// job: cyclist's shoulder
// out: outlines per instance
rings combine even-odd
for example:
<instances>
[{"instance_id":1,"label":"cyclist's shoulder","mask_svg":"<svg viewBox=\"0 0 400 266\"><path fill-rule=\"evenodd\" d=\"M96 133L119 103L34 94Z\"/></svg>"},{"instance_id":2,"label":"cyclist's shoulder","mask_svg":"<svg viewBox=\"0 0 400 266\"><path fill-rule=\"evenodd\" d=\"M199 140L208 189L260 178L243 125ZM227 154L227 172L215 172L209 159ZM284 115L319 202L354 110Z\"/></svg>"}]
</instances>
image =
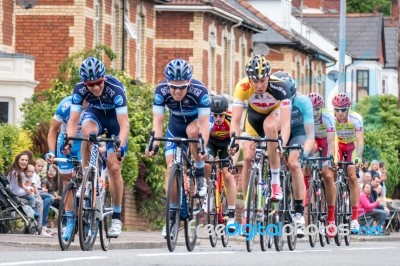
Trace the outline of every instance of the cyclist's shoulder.
<instances>
[{"instance_id":1,"label":"cyclist's shoulder","mask_svg":"<svg viewBox=\"0 0 400 266\"><path fill-rule=\"evenodd\" d=\"M349 118L362 121L362 117L361 114L360 114L356 112L351 110L348 115L349 115Z\"/></svg>"},{"instance_id":2,"label":"cyclist's shoulder","mask_svg":"<svg viewBox=\"0 0 400 266\"><path fill-rule=\"evenodd\" d=\"M61 112L64 113L68 111L72 103L72 95L70 95L61 100L58 105L56 109L56 112L59 113Z\"/></svg>"},{"instance_id":3,"label":"cyclist's shoulder","mask_svg":"<svg viewBox=\"0 0 400 266\"><path fill-rule=\"evenodd\" d=\"M289 99L291 95L290 94L290 89L286 83L281 79L277 77L272 74L268 82L268 91L275 97L279 100L285 99Z\"/></svg>"},{"instance_id":4,"label":"cyclist's shoulder","mask_svg":"<svg viewBox=\"0 0 400 266\"><path fill-rule=\"evenodd\" d=\"M208 94L208 91L206 87L201 81L194 79L193 80L192 78L191 83L188 89L188 94L190 94L196 97L201 97L205 94Z\"/></svg>"},{"instance_id":5,"label":"cyclist's shoulder","mask_svg":"<svg viewBox=\"0 0 400 266\"><path fill-rule=\"evenodd\" d=\"M110 90L114 91L118 93L122 91L123 92L125 92L125 90L124 86L121 81L120 81L116 78L113 76L107 75L105 81L105 87L106 91L109 90Z\"/></svg>"},{"instance_id":6,"label":"cyclist's shoulder","mask_svg":"<svg viewBox=\"0 0 400 266\"><path fill-rule=\"evenodd\" d=\"M235 97L247 94L251 94L253 90L254 90L248 77L245 77L238 81L235 87Z\"/></svg>"}]
</instances>

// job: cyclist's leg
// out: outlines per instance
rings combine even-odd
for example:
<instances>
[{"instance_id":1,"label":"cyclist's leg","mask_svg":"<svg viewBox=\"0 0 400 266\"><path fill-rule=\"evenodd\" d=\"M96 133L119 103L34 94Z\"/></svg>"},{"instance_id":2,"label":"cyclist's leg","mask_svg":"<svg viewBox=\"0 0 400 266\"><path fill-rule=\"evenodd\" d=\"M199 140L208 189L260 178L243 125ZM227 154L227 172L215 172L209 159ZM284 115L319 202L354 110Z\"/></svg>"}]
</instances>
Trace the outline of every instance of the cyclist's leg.
<instances>
[{"instance_id":1,"label":"cyclist's leg","mask_svg":"<svg viewBox=\"0 0 400 266\"><path fill-rule=\"evenodd\" d=\"M209 157L209 159L215 158L216 156L216 149L215 145L213 141L214 140L210 138L208 143L207 144L206 151ZM211 170L212 166L209 164L205 164L205 168L204 166L205 172L205 176L207 179L208 180L211 174Z\"/></svg>"},{"instance_id":2,"label":"cyclist's leg","mask_svg":"<svg viewBox=\"0 0 400 266\"><path fill-rule=\"evenodd\" d=\"M279 155L276 151L277 147L278 147L277 143L270 142L272 143L268 143L267 148L268 157L270 165L271 173L271 194L272 199L281 200L282 198L282 191L280 181L280 159ZM278 138L278 133L281 129L280 116L280 109L275 109L266 117L263 123L263 129L266 137L271 138Z\"/></svg>"},{"instance_id":3,"label":"cyclist's leg","mask_svg":"<svg viewBox=\"0 0 400 266\"><path fill-rule=\"evenodd\" d=\"M353 228L357 227L355 222L356 220L359 228L358 219L358 207L360 195L360 192L358 184L358 179L356 175L356 170L354 164L356 153L355 143L350 143L348 144L347 145L347 155L348 153L347 161L352 162L353 162L353 165L349 165L347 168L348 179L350 192L350 201L352 208L352 217L351 219L353 224L354 224Z\"/></svg>"}]
</instances>

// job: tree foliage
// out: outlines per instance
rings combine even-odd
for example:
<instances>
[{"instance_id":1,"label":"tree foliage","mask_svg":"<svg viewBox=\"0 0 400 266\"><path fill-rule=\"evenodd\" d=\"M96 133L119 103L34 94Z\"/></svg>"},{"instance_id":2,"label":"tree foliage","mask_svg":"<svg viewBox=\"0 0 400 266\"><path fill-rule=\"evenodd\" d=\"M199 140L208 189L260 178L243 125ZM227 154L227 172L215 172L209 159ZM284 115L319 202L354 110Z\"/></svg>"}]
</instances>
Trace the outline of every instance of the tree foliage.
<instances>
[{"instance_id":1,"label":"tree foliage","mask_svg":"<svg viewBox=\"0 0 400 266\"><path fill-rule=\"evenodd\" d=\"M391 0L361 0L363 1L357 0L347 0L346 5L347 3L347 12L350 13L371 13L375 11L380 12L381 12L386 16L390 16L391 14Z\"/></svg>"},{"instance_id":2,"label":"tree foliage","mask_svg":"<svg viewBox=\"0 0 400 266\"><path fill-rule=\"evenodd\" d=\"M388 178L385 184L387 185L388 191L388 195L392 194L396 186L400 185L400 110L397 106L397 98L390 95L383 95L379 96L372 96L363 98L358 104L356 110L363 116L364 126L364 136L365 142L364 157L370 161L374 159L380 160L381 159L385 161L388 174Z\"/></svg>"}]
</instances>

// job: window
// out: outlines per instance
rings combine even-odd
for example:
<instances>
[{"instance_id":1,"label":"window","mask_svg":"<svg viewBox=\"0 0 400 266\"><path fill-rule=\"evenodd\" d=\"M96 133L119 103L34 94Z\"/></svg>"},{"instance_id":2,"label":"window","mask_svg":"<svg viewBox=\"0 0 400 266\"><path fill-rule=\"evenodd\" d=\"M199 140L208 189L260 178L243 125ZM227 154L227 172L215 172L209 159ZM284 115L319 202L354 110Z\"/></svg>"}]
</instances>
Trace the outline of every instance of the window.
<instances>
[{"instance_id":1,"label":"window","mask_svg":"<svg viewBox=\"0 0 400 266\"><path fill-rule=\"evenodd\" d=\"M360 89L360 88L365 89L368 93L369 91L369 71L367 70L357 70L357 88Z\"/></svg>"},{"instance_id":2,"label":"window","mask_svg":"<svg viewBox=\"0 0 400 266\"><path fill-rule=\"evenodd\" d=\"M213 93L217 93L216 90L216 83L215 79L216 75L215 67L216 57L216 50L217 44L215 36L215 33L211 32L209 37L210 47L210 51L209 70L209 75L210 79L209 80L209 84L210 88Z\"/></svg>"},{"instance_id":3,"label":"window","mask_svg":"<svg viewBox=\"0 0 400 266\"><path fill-rule=\"evenodd\" d=\"M230 63L229 56L229 46L230 42L227 37L224 37L224 44L223 63L223 82L221 90L221 94L229 94L229 79L230 81L229 72L229 61Z\"/></svg>"},{"instance_id":4,"label":"window","mask_svg":"<svg viewBox=\"0 0 400 266\"><path fill-rule=\"evenodd\" d=\"M382 79L382 94L386 94L387 93L386 90L386 79Z\"/></svg>"},{"instance_id":5,"label":"window","mask_svg":"<svg viewBox=\"0 0 400 266\"><path fill-rule=\"evenodd\" d=\"M210 36L210 43L211 47L215 49L216 47L217 49L217 44L216 39L214 33L211 33Z\"/></svg>"},{"instance_id":6,"label":"window","mask_svg":"<svg viewBox=\"0 0 400 266\"><path fill-rule=\"evenodd\" d=\"M9 121L9 103L7 102L0 102L0 123L8 123Z\"/></svg>"},{"instance_id":7,"label":"window","mask_svg":"<svg viewBox=\"0 0 400 266\"><path fill-rule=\"evenodd\" d=\"M143 77L142 68L142 64L143 58L142 54L143 46L143 26L144 20L142 16L138 15L137 18L137 30L136 49L136 67L137 77L135 78Z\"/></svg>"}]
</instances>

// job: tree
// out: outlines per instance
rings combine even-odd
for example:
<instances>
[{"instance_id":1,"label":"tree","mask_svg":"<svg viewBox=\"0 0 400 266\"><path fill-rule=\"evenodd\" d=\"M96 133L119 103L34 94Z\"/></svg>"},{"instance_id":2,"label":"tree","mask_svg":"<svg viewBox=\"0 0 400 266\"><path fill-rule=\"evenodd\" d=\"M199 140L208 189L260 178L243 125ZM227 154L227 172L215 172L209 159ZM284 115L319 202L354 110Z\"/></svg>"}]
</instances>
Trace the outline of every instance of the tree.
<instances>
[{"instance_id":1,"label":"tree","mask_svg":"<svg viewBox=\"0 0 400 266\"><path fill-rule=\"evenodd\" d=\"M391 196L396 186L400 185L400 110L397 105L397 97L390 95L382 95L380 96L372 96L363 98L357 105L356 110L363 116L364 126L365 152L364 157L369 160L378 159L382 158L386 162L388 175L386 183L388 190L388 195ZM368 156L375 156L373 157L366 157Z\"/></svg>"},{"instance_id":2,"label":"tree","mask_svg":"<svg viewBox=\"0 0 400 266\"><path fill-rule=\"evenodd\" d=\"M347 13L371 13L375 11L380 12L381 12L386 16L390 16L391 14L391 10L392 0L362 0L364 1L356 0L347 0Z\"/></svg>"}]
</instances>

